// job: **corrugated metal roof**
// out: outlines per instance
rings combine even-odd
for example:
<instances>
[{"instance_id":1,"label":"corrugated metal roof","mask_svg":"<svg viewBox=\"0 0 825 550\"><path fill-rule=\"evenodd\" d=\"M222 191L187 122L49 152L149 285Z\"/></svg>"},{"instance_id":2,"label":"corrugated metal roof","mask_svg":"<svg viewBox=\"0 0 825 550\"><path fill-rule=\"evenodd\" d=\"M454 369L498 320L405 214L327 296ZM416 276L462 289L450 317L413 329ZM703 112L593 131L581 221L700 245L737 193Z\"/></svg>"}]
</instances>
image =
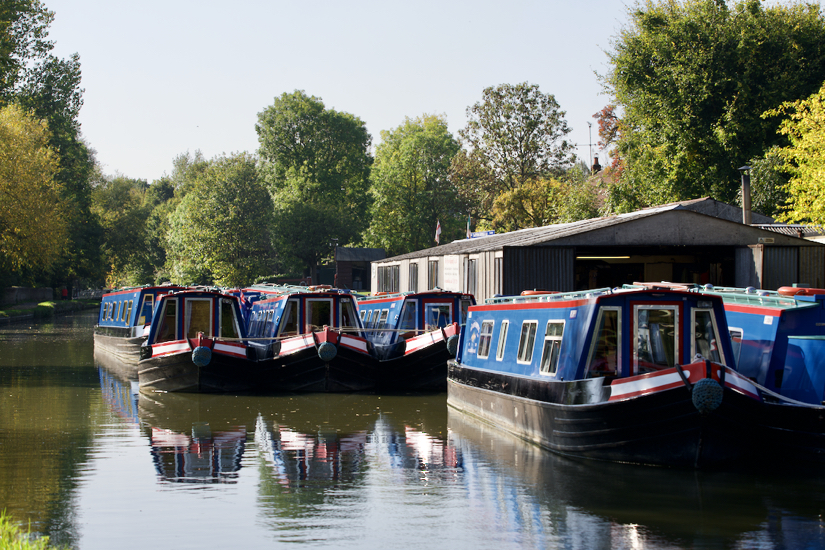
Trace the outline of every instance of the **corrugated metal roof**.
<instances>
[{"instance_id":1,"label":"corrugated metal roof","mask_svg":"<svg viewBox=\"0 0 825 550\"><path fill-rule=\"evenodd\" d=\"M556 240L619 225L666 212L678 210L689 211L733 223L737 223L742 210L737 207L725 204L710 198L705 197L686 201L676 202L628 213L573 222L519 230L502 234L470 239L461 239L447 244L385 259L389 261L397 261L432 256L441 256L455 254L472 254L503 249L505 247L527 247L548 244ZM759 229L768 226L754 225L752 227ZM797 237L798 233L793 233L789 236ZM771 220L764 216L760 217L766 220Z\"/></svg>"},{"instance_id":2,"label":"corrugated metal roof","mask_svg":"<svg viewBox=\"0 0 825 550\"><path fill-rule=\"evenodd\" d=\"M805 238L825 235L825 232L821 226L812 226L797 224L753 224L754 227L786 235Z\"/></svg>"},{"instance_id":3,"label":"corrugated metal roof","mask_svg":"<svg viewBox=\"0 0 825 550\"><path fill-rule=\"evenodd\" d=\"M387 259L392 261L418 258L429 256L438 256L454 254L472 254L486 251L497 250L510 246L526 247L544 244L551 241L604 228L655 215L659 213L683 208L678 202L668 205L646 209L630 213L590 219L573 222L519 230L502 234L470 239L461 239L444 245L393 257Z\"/></svg>"},{"instance_id":4,"label":"corrugated metal roof","mask_svg":"<svg viewBox=\"0 0 825 550\"><path fill-rule=\"evenodd\" d=\"M384 249L372 248L359 248L337 247L335 251L335 257L336 261L364 261L369 262L383 260L386 256Z\"/></svg>"}]
</instances>

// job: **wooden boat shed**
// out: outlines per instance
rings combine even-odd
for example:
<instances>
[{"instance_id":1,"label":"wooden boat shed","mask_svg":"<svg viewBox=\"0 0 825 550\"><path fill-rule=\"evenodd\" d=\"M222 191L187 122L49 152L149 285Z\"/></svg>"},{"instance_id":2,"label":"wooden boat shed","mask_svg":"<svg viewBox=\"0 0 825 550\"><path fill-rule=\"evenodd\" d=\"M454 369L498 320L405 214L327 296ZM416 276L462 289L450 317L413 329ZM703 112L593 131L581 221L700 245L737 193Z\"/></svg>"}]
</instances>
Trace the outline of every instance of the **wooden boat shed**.
<instances>
[{"instance_id":1,"label":"wooden boat shed","mask_svg":"<svg viewBox=\"0 0 825 550\"><path fill-rule=\"evenodd\" d=\"M825 288L825 244L754 225L743 225L741 209L709 198L702 198L659 206L630 213L534 228L478 238L465 239L432 248L371 262L371 292L421 291L435 288L472 293L479 302L496 295L513 295L528 289L569 291L618 286L636 281L667 281L769 289L796 284ZM753 224L771 224L773 219L752 213Z\"/></svg>"}]
</instances>

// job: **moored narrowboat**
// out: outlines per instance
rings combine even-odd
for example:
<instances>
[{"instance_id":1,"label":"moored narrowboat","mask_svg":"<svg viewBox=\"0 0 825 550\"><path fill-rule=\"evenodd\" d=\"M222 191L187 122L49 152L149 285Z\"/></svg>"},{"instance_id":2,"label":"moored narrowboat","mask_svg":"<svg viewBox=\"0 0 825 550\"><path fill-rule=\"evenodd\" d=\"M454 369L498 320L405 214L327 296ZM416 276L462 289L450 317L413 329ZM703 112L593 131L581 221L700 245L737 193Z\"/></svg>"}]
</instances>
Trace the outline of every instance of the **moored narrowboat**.
<instances>
[{"instance_id":1,"label":"moored narrowboat","mask_svg":"<svg viewBox=\"0 0 825 550\"><path fill-rule=\"evenodd\" d=\"M165 284L157 286L145 286L119 289L105 294L102 298L98 321L94 328L94 339L95 351L108 352L127 364L137 365L141 346L146 339L153 315L154 307L161 296L184 288L179 286Z\"/></svg>"},{"instance_id":2,"label":"moored narrowboat","mask_svg":"<svg viewBox=\"0 0 825 550\"><path fill-rule=\"evenodd\" d=\"M474 296L468 294L435 289L428 292L383 294L359 298L358 304L359 314L375 355L379 362L376 373L378 389L387 391L446 390L447 360L455 356L460 326L465 322L469 307L475 304Z\"/></svg>"},{"instance_id":3,"label":"moored narrowboat","mask_svg":"<svg viewBox=\"0 0 825 550\"><path fill-rule=\"evenodd\" d=\"M757 289L753 287L741 288L675 283L637 283L625 288L641 288L666 285L722 298L733 348L735 366L738 372L770 390L795 400L813 404L822 404L825 399L825 290L799 287L782 287L776 291Z\"/></svg>"},{"instance_id":4,"label":"moored narrowboat","mask_svg":"<svg viewBox=\"0 0 825 550\"><path fill-rule=\"evenodd\" d=\"M250 303L247 323L248 343L251 357L257 364L261 374L261 386L271 391L336 392L366 391L375 389L375 362L358 315L355 297L347 290L334 289L324 285L310 287L262 283L243 289L239 294L245 302Z\"/></svg>"},{"instance_id":5,"label":"moored narrowboat","mask_svg":"<svg viewBox=\"0 0 825 550\"><path fill-rule=\"evenodd\" d=\"M160 298L147 340L141 348L141 359L138 365L139 391L188 392L216 392L256 390L259 378L255 363L247 358L246 334L238 297L216 289L193 288L167 294Z\"/></svg>"},{"instance_id":6,"label":"moored narrowboat","mask_svg":"<svg viewBox=\"0 0 825 550\"><path fill-rule=\"evenodd\" d=\"M467 324L462 332L456 359L450 361L448 377L448 405L558 453L574 457L651 465L698 468L786 460L821 462L825 459L825 407L798 402L774 393L733 370L733 353L721 297L666 288L603 289L579 292L491 299L469 310Z\"/></svg>"}]
</instances>

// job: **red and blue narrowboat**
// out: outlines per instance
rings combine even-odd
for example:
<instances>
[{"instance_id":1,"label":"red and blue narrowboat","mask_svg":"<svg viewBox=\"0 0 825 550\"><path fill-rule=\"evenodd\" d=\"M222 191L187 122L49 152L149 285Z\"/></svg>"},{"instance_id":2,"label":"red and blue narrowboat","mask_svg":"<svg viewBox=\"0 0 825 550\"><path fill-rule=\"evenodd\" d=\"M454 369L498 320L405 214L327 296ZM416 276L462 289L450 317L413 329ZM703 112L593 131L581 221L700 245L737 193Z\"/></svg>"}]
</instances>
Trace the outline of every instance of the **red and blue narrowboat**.
<instances>
[{"instance_id":1,"label":"red and blue narrowboat","mask_svg":"<svg viewBox=\"0 0 825 550\"><path fill-rule=\"evenodd\" d=\"M137 365L140 357L140 347L146 339L153 316L154 307L161 296L173 291L181 290L183 287L166 284L158 286L145 286L119 289L105 294L102 298L98 321L94 328L94 339L95 351L104 351L113 355L127 365Z\"/></svg>"},{"instance_id":2,"label":"red and blue narrowboat","mask_svg":"<svg viewBox=\"0 0 825 550\"><path fill-rule=\"evenodd\" d=\"M147 340L141 348L141 359L138 365L139 390L145 392L211 392L250 391L258 388L259 376L257 365L247 357L246 333L239 298L218 289L191 288L163 295L158 302Z\"/></svg>"},{"instance_id":3,"label":"red and blue narrowboat","mask_svg":"<svg viewBox=\"0 0 825 550\"><path fill-rule=\"evenodd\" d=\"M775 464L825 460L825 407L799 402L777 394L737 372L722 297L652 286L645 288L603 289L571 293L495 298L469 309L467 324L462 331L456 359L450 361L448 376L448 405L555 452L572 457L661 466L699 468L729 465Z\"/></svg>"},{"instance_id":4,"label":"red and blue narrowboat","mask_svg":"<svg viewBox=\"0 0 825 550\"><path fill-rule=\"evenodd\" d=\"M460 326L465 322L469 306L476 304L471 294L437 290L427 292L384 294L358 298L359 313L374 353L379 362L376 373L378 389L386 391L405 391L446 390L447 360L455 356Z\"/></svg>"},{"instance_id":5,"label":"red and blue narrowboat","mask_svg":"<svg viewBox=\"0 0 825 550\"><path fill-rule=\"evenodd\" d=\"M281 285L262 283L244 289L239 294L244 302L250 304L247 322L248 344L251 358L256 362L261 374L261 387L271 391L338 392L369 391L375 388L375 362L358 315L355 297L349 291L332 288L326 285L308 286Z\"/></svg>"}]
</instances>

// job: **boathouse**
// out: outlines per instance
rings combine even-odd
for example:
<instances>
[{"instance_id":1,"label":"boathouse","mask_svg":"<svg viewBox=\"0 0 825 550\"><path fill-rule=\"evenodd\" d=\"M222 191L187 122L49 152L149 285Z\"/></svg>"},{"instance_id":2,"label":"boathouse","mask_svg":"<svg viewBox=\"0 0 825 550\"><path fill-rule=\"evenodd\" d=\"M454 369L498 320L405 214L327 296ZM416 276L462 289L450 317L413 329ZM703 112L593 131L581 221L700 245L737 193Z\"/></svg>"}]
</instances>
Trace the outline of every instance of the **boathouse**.
<instances>
[{"instance_id":1,"label":"boathouse","mask_svg":"<svg viewBox=\"0 0 825 550\"><path fill-rule=\"evenodd\" d=\"M472 293L479 302L496 295L514 295L526 289L569 291L618 286L636 281L668 281L770 289L793 284L825 287L825 244L802 238L798 235L768 230L763 226L742 224L742 209L708 198L658 206L630 213L527 229L501 234L455 241L448 244L371 262L371 292L421 291L435 288ZM751 213L753 224L771 224L773 219Z\"/></svg>"}]
</instances>

